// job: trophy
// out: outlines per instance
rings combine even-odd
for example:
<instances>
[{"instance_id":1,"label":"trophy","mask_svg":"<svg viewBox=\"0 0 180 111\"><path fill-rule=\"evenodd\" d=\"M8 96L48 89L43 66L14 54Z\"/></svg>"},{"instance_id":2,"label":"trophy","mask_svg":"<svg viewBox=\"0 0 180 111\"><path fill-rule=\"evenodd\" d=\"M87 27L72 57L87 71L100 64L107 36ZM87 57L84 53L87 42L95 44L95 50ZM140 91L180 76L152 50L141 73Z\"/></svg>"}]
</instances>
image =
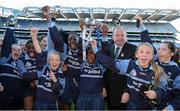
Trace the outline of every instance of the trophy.
<instances>
[{"instance_id":1,"label":"trophy","mask_svg":"<svg viewBox=\"0 0 180 111\"><path fill-rule=\"evenodd\" d=\"M86 48L89 44L89 42L93 40L92 36L92 32L99 28L100 27L100 23L96 20L95 19L85 18L86 19L81 19L80 22L80 26L83 30L82 29L82 34L81 38L82 36L82 41L83 55L83 59L85 62L86 58Z\"/></svg>"}]
</instances>

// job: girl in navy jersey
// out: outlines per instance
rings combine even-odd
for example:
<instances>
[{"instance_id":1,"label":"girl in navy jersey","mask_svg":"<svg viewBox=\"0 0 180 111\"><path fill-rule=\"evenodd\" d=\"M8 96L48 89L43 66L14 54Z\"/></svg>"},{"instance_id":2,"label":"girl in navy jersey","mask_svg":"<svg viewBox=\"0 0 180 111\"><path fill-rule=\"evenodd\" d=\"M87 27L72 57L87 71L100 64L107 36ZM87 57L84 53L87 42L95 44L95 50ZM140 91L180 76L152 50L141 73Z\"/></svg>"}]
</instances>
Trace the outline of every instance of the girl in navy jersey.
<instances>
[{"instance_id":1,"label":"girl in navy jersey","mask_svg":"<svg viewBox=\"0 0 180 111\"><path fill-rule=\"evenodd\" d=\"M36 99L34 109L39 110L57 110L57 101L60 94L62 94L64 86L65 80L63 74L62 76L62 72L59 68L61 63L59 53L57 52L51 52L48 57L48 63L44 65L43 69L37 71L37 73L30 73L23 76L23 79L26 81L30 81L36 79L38 79L37 91L36 95ZM41 54L40 54L36 56L41 56ZM37 59L37 63L38 65L38 61Z\"/></svg>"},{"instance_id":2,"label":"girl in navy jersey","mask_svg":"<svg viewBox=\"0 0 180 111\"><path fill-rule=\"evenodd\" d=\"M122 72L118 74L123 74L127 76L127 83L129 91L130 97L128 104L128 109L154 109L154 106L149 101L156 99L161 102L161 98L166 90L167 80L166 76L161 68L157 65L152 62L151 62L153 58L153 53L154 51L152 46L148 43L143 43L138 46L136 52L135 57L136 55L137 60L133 61L134 60L114 60L111 58L105 55L100 51L97 52L96 45L96 41L92 42L91 43L94 48L94 52L96 52L96 56L99 61L108 68L112 70L113 71L120 72ZM149 89L150 85L151 87L153 85L154 89ZM147 89L143 88L145 87L149 87Z\"/></svg>"},{"instance_id":3,"label":"girl in navy jersey","mask_svg":"<svg viewBox=\"0 0 180 111\"><path fill-rule=\"evenodd\" d=\"M83 62L81 65L81 71L79 85L79 95L77 100L76 109L79 110L102 110L105 108L104 105L104 97L106 96L106 92L104 87L103 89L103 73L105 69L103 67L100 63L96 61L95 55L92 49L93 48L88 48L86 52L87 52L87 61Z\"/></svg>"},{"instance_id":4,"label":"girl in navy jersey","mask_svg":"<svg viewBox=\"0 0 180 111\"><path fill-rule=\"evenodd\" d=\"M167 92L162 101L163 103L162 105L161 103L161 108L164 108L168 110L176 110L180 109L180 104L178 104L180 101L180 82L179 78L180 74L180 69L177 64L173 61L171 61L171 59L174 55L176 50L175 45L171 42L164 42L162 43L161 43L159 48L157 52L158 52L158 63L162 68L163 66L164 70L168 76L169 77L168 88Z\"/></svg>"},{"instance_id":5,"label":"girl in navy jersey","mask_svg":"<svg viewBox=\"0 0 180 111\"><path fill-rule=\"evenodd\" d=\"M27 71L31 73L31 72L35 72L37 71L36 68L36 55L35 48L34 48L32 40L28 40L26 43L26 47L25 47L26 49L24 54L21 58L21 59L23 62ZM34 101L35 99L36 87L36 83L35 81L31 81L29 82L25 82L24 85L24 109L27 110L32 110Z\"/></svg>"},{"instance_id":6,"label":"girl in navy jersey","mask_svg":"<svg viewBox=\"0 0 180 111\"><path fill-rule=\"evenodd\" d=\"M5 36L3 41L2 48L2 56L0 59L0 81L1 85L3 88L0 93L0 109L4 110L11 109L15 110L22 109L23 107L22 95L23 93L23 82L22 78L21 78L24 72L26 72L26 70L23 63L19 58L21 57L22 51L20 46L16 44L16 39L14 35L14 28L12 27L8 27L10 28L7 28Z\"/></svg>"},{"instance_id":7,"label":"girl in navy jersey","mask_svg":"<svg viewBox=\"0 0 180 111\"><path fill-rule=\"evenodd\" d=\"M176 48L174 44L174 43L167 41L161 43L157 51L154 52L157 52L157 57L158 57L156 61L158 65L160 65L164 70L167 75L168 75L169 79L168 85L168 89L165 96L163 97L162 102L160 105L160 109L166 109L171 110L176 109L180 109L180 104L178 104L180 101L180 92L179 94L180 88L180 81L178 80L180 75L180 69L177 64L173 61L173 56L176 55ZM143 21L141 17L137 16L136 19L138 19L140 21L140 25L139 25L141 30L143 30L140 37L141 37L142 42L148 42L152 44L152 42L149 36L148 30L145 27L143 23Z\"/></svg>"},{"instance_id":8,"label":"girl in navy jersey","mask_svg":"<svg viewBox=\"0 0 180 111\"><path fill-rule=\"evenodd\" d=\"M58 98L62 92L62 89L64 89L64 84L65 80L61 70L59 67L60 67L61 62L59 53L55 51L51 51L48 55L48 57L47 58L47 53L44 53L41 49L41 48L37 39L37 35L38 31L36 28L32 28L34 29L31 29L31 33L33 44L37 52L36 59L36 61L37 73L33 72L23 76L23 79L26 81L31 81L37 79L38 79L38 84L37 88L36 99L34 109L42 109L40 110L47 109L57 109L56 103ZM48 59L48 63L44 62Z\"/></svg>"}]
</instances>

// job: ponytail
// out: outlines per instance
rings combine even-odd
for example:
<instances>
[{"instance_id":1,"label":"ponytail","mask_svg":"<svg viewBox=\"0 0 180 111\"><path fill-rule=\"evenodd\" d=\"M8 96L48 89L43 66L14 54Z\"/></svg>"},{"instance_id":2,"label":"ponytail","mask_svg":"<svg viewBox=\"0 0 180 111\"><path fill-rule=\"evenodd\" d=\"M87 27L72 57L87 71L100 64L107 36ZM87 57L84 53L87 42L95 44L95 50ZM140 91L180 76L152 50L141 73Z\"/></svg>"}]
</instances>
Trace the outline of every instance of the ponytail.
<instances>
[{"instance_id":1,"label":"ponytail","mask_svg":"<svg viewBox=\"0 0 180 111\"><path fill-rule=\"evenodd\" d=\"M154 77L155 88L156 86L157 88L160 84L160 79L162 75L165 75L165 73L163 69L163 68L156 64L155 63L152 59L150 62L150 63L153 69L155 79Z\"/></svg>"}]
</instances>

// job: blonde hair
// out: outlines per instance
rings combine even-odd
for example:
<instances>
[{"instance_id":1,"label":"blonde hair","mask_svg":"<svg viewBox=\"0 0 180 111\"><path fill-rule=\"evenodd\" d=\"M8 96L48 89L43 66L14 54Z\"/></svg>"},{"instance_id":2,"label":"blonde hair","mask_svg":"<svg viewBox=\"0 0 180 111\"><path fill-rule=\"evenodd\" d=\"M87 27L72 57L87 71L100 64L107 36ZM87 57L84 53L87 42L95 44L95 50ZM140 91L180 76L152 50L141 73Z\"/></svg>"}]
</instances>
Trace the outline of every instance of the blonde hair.
<instances>
[{"instance_id":1,"label":"blonde hair","mask_svg":"<svg viewBox=\"0 0 180 111\"><path fill-rule=\"evenodd\" d=\"M164 70L163 69L163 68L156 64L155 64L154 60L152 59L151 58L150 64L152 67L154 74L155 79L154 77L155 87L158 87L160 83L160 80L161 76L165 74ZM140 44L137 46L136 53L138 51L139 47L143 46L144 45L150 47L152 50L152 58L153 58L154 54L154 49L152 45L149 43L145 42Z\"/></svg>"}]
</instances>

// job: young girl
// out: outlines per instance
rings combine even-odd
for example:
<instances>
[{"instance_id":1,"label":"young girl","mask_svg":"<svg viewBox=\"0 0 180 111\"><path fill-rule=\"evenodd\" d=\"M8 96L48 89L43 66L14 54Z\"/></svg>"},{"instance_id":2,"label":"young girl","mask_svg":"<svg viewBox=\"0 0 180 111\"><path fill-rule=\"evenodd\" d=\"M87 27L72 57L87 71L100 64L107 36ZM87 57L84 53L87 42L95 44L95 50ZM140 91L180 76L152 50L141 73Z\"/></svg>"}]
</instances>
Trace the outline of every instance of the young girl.
<instances>
[{"instance_id":1,"label":"young girl","mask_svg":"<svg viewBox=\"0 0 180 111\"><path fill-rule=\"evenodd\" d=\"M174 43L166 41L161 43L157 51L157 53L158 59L156 60L157 64L161 66L164 70L167 75L169 76L168 89L165 96L163 97L162 102L160 105L160 109L164 109L163 108L168 110L179 109L180 109L180 105L178 104L180 101L180 93L178 93L180 88L180 86L177 84L180 84L180 82L176 82L178 79L180 75L180 70L178 66L173 60L173 56L176 55L176 48L174 44ZM142 42L148 42L152 44L152 42L149 36L148 30L144 26L142 18L138 16L137 18L140 22L140 28L144 30L141 35L141 38Z\"/></svg>"},{"instance_id":2,"label":"young girl","mask_svg":"<svg viewBox=\"0 0 180 111\"><path fill-rule=\"evenodd\" d=\"M175 82L175 81L178 77L179 75L180 77L180 69L177 64L173 61L171 61L171 59L174 55L176 50L175 45L171 42L164 42L162 43L161 43L159 48L157 52L158 52L158 63L162 68L163 66L164 70L169 77L168 88L167 94L164 96L163 100L162 100L164 104L161 104L161 108L164 108L168 110L179 109L180 109L180 105L178 104L180 101L180 93L178 93L180 90L180 86L177 84L180 84L180 80L179 82Z\"/></svg>"},{"instance_id":3,"label":"young girl","mask_svg":"<svg viewBox=\"0 0 180 111\"><path fill-rule=\"evenodd\" d=\"M26 48L24 55L21 58L21 59L23 62L28 73L29 72L36 72L36 54L35 49L33 45L32 40L28 40L26 43L25 49ZM24 109L27 110L32 110L34 101L35 99L36 87L36 83L35 81L31 81L29 82L25 82L24 85Z\"/></svg>"},{"instance_id":4,"label":"young girl","mask_svg":"<svg viewBox=\"0 0 180 111\"><path fill-rule=\"evenodd\" d=\"M8 28L5 35L2 46L2 56L0 59L0 82L2 87L3 85L3 89L0 93L0 108L3 110L17 110L23 108L23 103L22 99L23 91L23 82L22 77L21 79L23 73L27 71L26 70L25 67L23 63L19 58L21 57L22 51L20 46L16 44L14 44L16 39L15 38L14 33L14 29L12 28Z\"/></svg>"},{"instance_id":5,"label":"young girl","mask_svg":"<svg viewBox=\"0 0 180 111\"><path fill-rule=\"evenodd\" d=\"M41 71L37 71L37 75L36 73L30 74L30 73L23 76L23 80L28 81L35 80L33 79L38 79L37 91L35 104L34 109L37 110L57 110L57 106L56 106L59 95L63 93L62 92L64 87L65 80L62 74L62 71L60 70L59 69L61 63L59 53L57 52L51 52L48 57L48 62L43 68ZM37 63L38 65L38 61L37 59Z\"/></svg>"},{"instance_id":6,"label":"young girl","mask_svg":"<svg viewBox=\"0 0 180 111\"><path fill-rule=\"evenodd\" d=\"M162 69L153 63L151 65L151 62L153 58L153 53L154 51L152 46L148 43L143 43L138 46L136 51L135 55L137 59L136 61L130 60L116 60L116 61L109 57L105 55L99 51L97 52L96 46L96 42L91 42L95 52L96 52L96 56L99 61L108 68L112 70L113 71L120 72L122 72L118 74L123 74L127 76L127 83L129 91L130 97L128 105L128 109L134 109L138 110L143 109L143 110L148 109L154 109L153 106L150 105L148 99L153 100L151 99L156 99L160 100L162 96L166 89L167 82L165 76L163 73ZM152 90L148 90L148 89L144 92L141 88L145 86L151 87L150 86L152 83L155 88Z\"/></svg>"},{"instance_id":7,"label":"young girl","mask_svg":"<svg viewBox=\"0 0 180 111\"><path fill-rule=\"evenodd\" d=\"M105 108L104 105L104 97L107 96L103 94L105 94L105 88L103 88L103 75L104 69L102 65L98 62L96 60L95 55L92 49L90 48L88 48L86 52L87 52L87 61L81 64L81 71L79 85L79 95L77 99L76 108L78 110L102 110Z\"/></svg>"},{"instance_id":8,"label":"young girl","mask_svg":"<svg viewBox=\"0 0 180 111\"><path fill-rule=\"evenodd\" d=\"M62 88L65 88L60 84L62 83L64 87L64 80L65 80L59 67L60 67L61 62L59 53L55 51L51 51L48 55L48 63L44 62L47 60L47 52L42 51L38 41L37 38L38 31L36 28L32 28L34 29L31 29L31 35L34 47L37 53L36 60L37 74L36 73L32 74L28 74L24 76L23 77L24 80L29 81L33 80L34 79L38 79L38 84L37 89L36 100L34 108L37 109L57 109L56 104L58 98ZM60 83L58 82L61 81ZM49 75L50 73L50 77ZM43 105L44 104L46 105Z\"/></svg>"},{"instance_id":9,"label":"young girl","mask_svg":"<svg viewBox=\"0 0 180 111\"><path fill-rule=\"evenodd\" d=\"M68 43L64 45L64 43L67 43L65 42L62 34L63 33L58 31L54 21L50 20L49 12L44 12L44 16L45 15L48 22L49 31L51 38L57 51L60 50L59 52L63 52L65 56L64 55L63 61L64 59L64 65L67 69L67 70L63 72L67 79L69 85L65 85L68 86L70 89L70 91L66 92L67 91L66 89L64 94L67 94L70 98L71 99L67 100L62 99L64 103L62 103L66 108L64 109L70 109L70 106L73 101L75 103L77 98L78 92L78 85L80 73L80 65L82 62L82 53L81 49L83 49L79 46L82 46L80 41L77 35L75 34L71 34L67 37L65 38L68 38L67 42ZM65 46L59 47L56 48L57 44L58 45L61 44ZM48 45L50 46L49 43Z\"/></svg>"}]
</instances>

